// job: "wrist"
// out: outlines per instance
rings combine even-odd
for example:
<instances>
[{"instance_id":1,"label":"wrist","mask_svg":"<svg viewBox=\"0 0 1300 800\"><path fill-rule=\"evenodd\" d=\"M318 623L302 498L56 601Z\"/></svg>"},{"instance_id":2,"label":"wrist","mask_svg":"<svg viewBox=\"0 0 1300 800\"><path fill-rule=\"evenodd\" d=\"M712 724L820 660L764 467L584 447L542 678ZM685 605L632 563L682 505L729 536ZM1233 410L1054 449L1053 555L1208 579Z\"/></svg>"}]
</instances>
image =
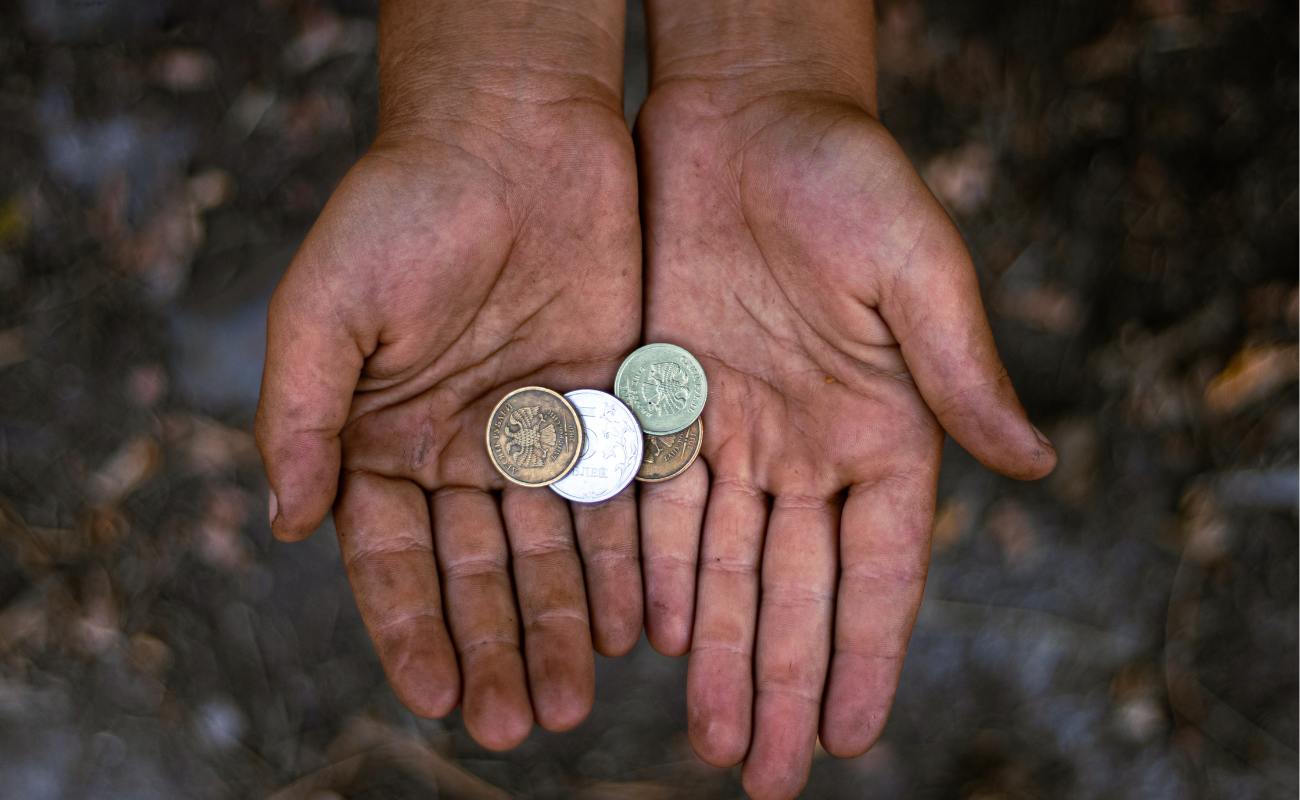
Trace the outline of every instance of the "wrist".
<instances>
[{"instance_id":1,"label":"wrist","mask_svg":"<svg viewBox=\"0 0 1300 800\"><path fill-rule=\"evenodd\" d=\"M542 120L553 119L575 105L610 110L621 119L624 7L622 0L454 0L384 0L379 21L380 106L378 140L435 134L467 124L485 134L508 134L511 128L532 128Z\"/></svg>"},{"instance_id":2,"label":"wrist","mask_svg":"<svg viewBox=\"0 0 1300 800\"><path fill-rule=\"evenodd\" d=\"M792 93L822 95L876 114L876 78L873 6L870 0L646 0L651 69L650 96L685 94L701 99L723 115L733 113L759 100Z\"/></svg>"}]
</instances>

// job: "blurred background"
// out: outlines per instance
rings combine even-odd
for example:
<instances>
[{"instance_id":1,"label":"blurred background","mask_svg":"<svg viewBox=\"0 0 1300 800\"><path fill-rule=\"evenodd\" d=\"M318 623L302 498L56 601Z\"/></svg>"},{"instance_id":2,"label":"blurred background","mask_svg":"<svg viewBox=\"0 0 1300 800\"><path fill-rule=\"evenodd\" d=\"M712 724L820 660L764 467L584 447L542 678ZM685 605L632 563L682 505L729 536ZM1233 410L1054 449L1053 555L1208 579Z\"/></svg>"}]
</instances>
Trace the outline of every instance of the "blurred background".
<instances>
[{"instance_id":1,"label":"blurred background","mask_svg":"<svg viewBox=\"0 0 1300 800\"><path fill-rule=\"evenodd\" d=\"M598 661L597 707L583 726L560 736L537 730L517 751L491 755L470 741L457 715L429 722L409 715L391 694L353 603L330 524L302 545L275 544L265 523L266 485L251 434L269 293L335 184L373 136L377 106L374 0L26 0L0 5L0 788L8 798L303 798L740 798L739 774L699 763L685 737L685 659L663 659L642 643L629 657ZM970 243L1002 354L1029 411L1059 447L1060 466L1048 480L1024 485L990 474L951 442L945 454L929 584L890 723L876 748L856 760L816 759L806 798L1296 798L1297 785L1297 4L1262 0L881 0L878 8L881 114ZM630 121L647 90L640 2L630 5L626 111Z\"/></svg>"}]
</instances>

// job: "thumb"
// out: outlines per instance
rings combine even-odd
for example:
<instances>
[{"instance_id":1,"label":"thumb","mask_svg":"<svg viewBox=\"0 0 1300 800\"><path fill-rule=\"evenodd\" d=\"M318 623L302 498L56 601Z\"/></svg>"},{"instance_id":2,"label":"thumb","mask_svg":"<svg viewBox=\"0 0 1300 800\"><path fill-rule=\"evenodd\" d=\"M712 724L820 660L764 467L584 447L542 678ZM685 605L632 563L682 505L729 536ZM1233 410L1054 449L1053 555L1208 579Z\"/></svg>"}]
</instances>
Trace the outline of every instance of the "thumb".
<instances>
[{"instance_id":1,"label":"thumb","mask_svg":"<svg viewBox=\"0 0 1300 800\"><path fill-rule=\"evenodd\" d=\"M880 310L900 344L904 358L923 397L945 430L981 463L999 473L1022 480L1038 479L1050 473L1056 463L1056 452L1045 435L1030 423L998 354L980 298L975 271L960 236L944 215L940 225L928 227L913 249L906 272L896 283Z\"/></svg>"},{"instance_id":2,"label":"thumb","mask_svg":"<svg viewBox=\"0 0 1300 800\"><path fill-rule=\"evenodd\" d=\"M300 280L304 270L301 262L293 264L272 298L268 318L267 354L255 424L256 437L270 483L270 512L272 533L283 541L299 541L317 528L332 506L338 489L341 453L339 434L345 423L364 359L359 347L329 304L327 294L307 287L321 284Z\"/></svg>"}]
</instances>

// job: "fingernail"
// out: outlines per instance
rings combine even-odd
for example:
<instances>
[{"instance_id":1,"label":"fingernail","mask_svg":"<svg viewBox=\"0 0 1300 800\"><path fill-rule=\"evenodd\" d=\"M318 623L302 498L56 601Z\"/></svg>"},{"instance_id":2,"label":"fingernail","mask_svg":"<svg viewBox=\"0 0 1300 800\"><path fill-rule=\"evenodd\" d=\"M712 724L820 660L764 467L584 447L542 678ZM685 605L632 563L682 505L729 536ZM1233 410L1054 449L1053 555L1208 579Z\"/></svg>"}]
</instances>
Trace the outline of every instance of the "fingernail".
<instances>
[{"instance_id":1,"label":"fingernail","mask_svg":"<svg viewBox=\"0 0 1300 800\"><path fill-rule=\"evenodd\" d=\"M269 517L269 521L272 526L278 514L278 500L276 494L273 489L268 492Z\"/></svg>"},{"instance_id":2,"label":"fingernail","mask_svg":"<svg viewBox=\"0 0 1300 800\"><path fill-rule=\"evenodd\" d=\"M1046 436L1039 428L1031 423L1031 427L1036 435L1040 442L1049 447L1053 447L1050 441Z\"/></svg>"}]
</instances>

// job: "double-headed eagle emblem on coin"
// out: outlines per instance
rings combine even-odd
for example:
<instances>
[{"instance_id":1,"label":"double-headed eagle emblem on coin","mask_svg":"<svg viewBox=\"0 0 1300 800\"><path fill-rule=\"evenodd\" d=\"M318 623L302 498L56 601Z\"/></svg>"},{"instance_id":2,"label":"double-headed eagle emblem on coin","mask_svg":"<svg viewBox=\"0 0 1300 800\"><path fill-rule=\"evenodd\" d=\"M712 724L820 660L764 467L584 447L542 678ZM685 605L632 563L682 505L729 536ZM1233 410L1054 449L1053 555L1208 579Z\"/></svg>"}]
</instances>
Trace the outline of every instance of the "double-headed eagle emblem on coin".
<instances>
[{"instance_id":1,"label":"double-headed eagle emblem on coin","mask_svg":"<svg viewBox=\"0 0 1300 800\"><path fill-rule=\"evenodd\" d=\"M690 392L688 386L689 380L685 371L679 364L672 362L659 362L651 365L641 386L641 394L646 403L659 415L674 413L684 408L689 400Z\"/></svg>"},{"instance_id":2,"label":"double-headed eagle emblem on coin","mask_svg":"<svg viewBox=\"0 0 1300 800\"><path fill-rule=\"evenodd\" d=\"M540 410L539 406L528 406L517 409L507 417L504 435L507 445L507 452L517 466L525 468L534 468L543 466L556 445L557 437L554 425Z\"/></svg>"}]
</instances>

